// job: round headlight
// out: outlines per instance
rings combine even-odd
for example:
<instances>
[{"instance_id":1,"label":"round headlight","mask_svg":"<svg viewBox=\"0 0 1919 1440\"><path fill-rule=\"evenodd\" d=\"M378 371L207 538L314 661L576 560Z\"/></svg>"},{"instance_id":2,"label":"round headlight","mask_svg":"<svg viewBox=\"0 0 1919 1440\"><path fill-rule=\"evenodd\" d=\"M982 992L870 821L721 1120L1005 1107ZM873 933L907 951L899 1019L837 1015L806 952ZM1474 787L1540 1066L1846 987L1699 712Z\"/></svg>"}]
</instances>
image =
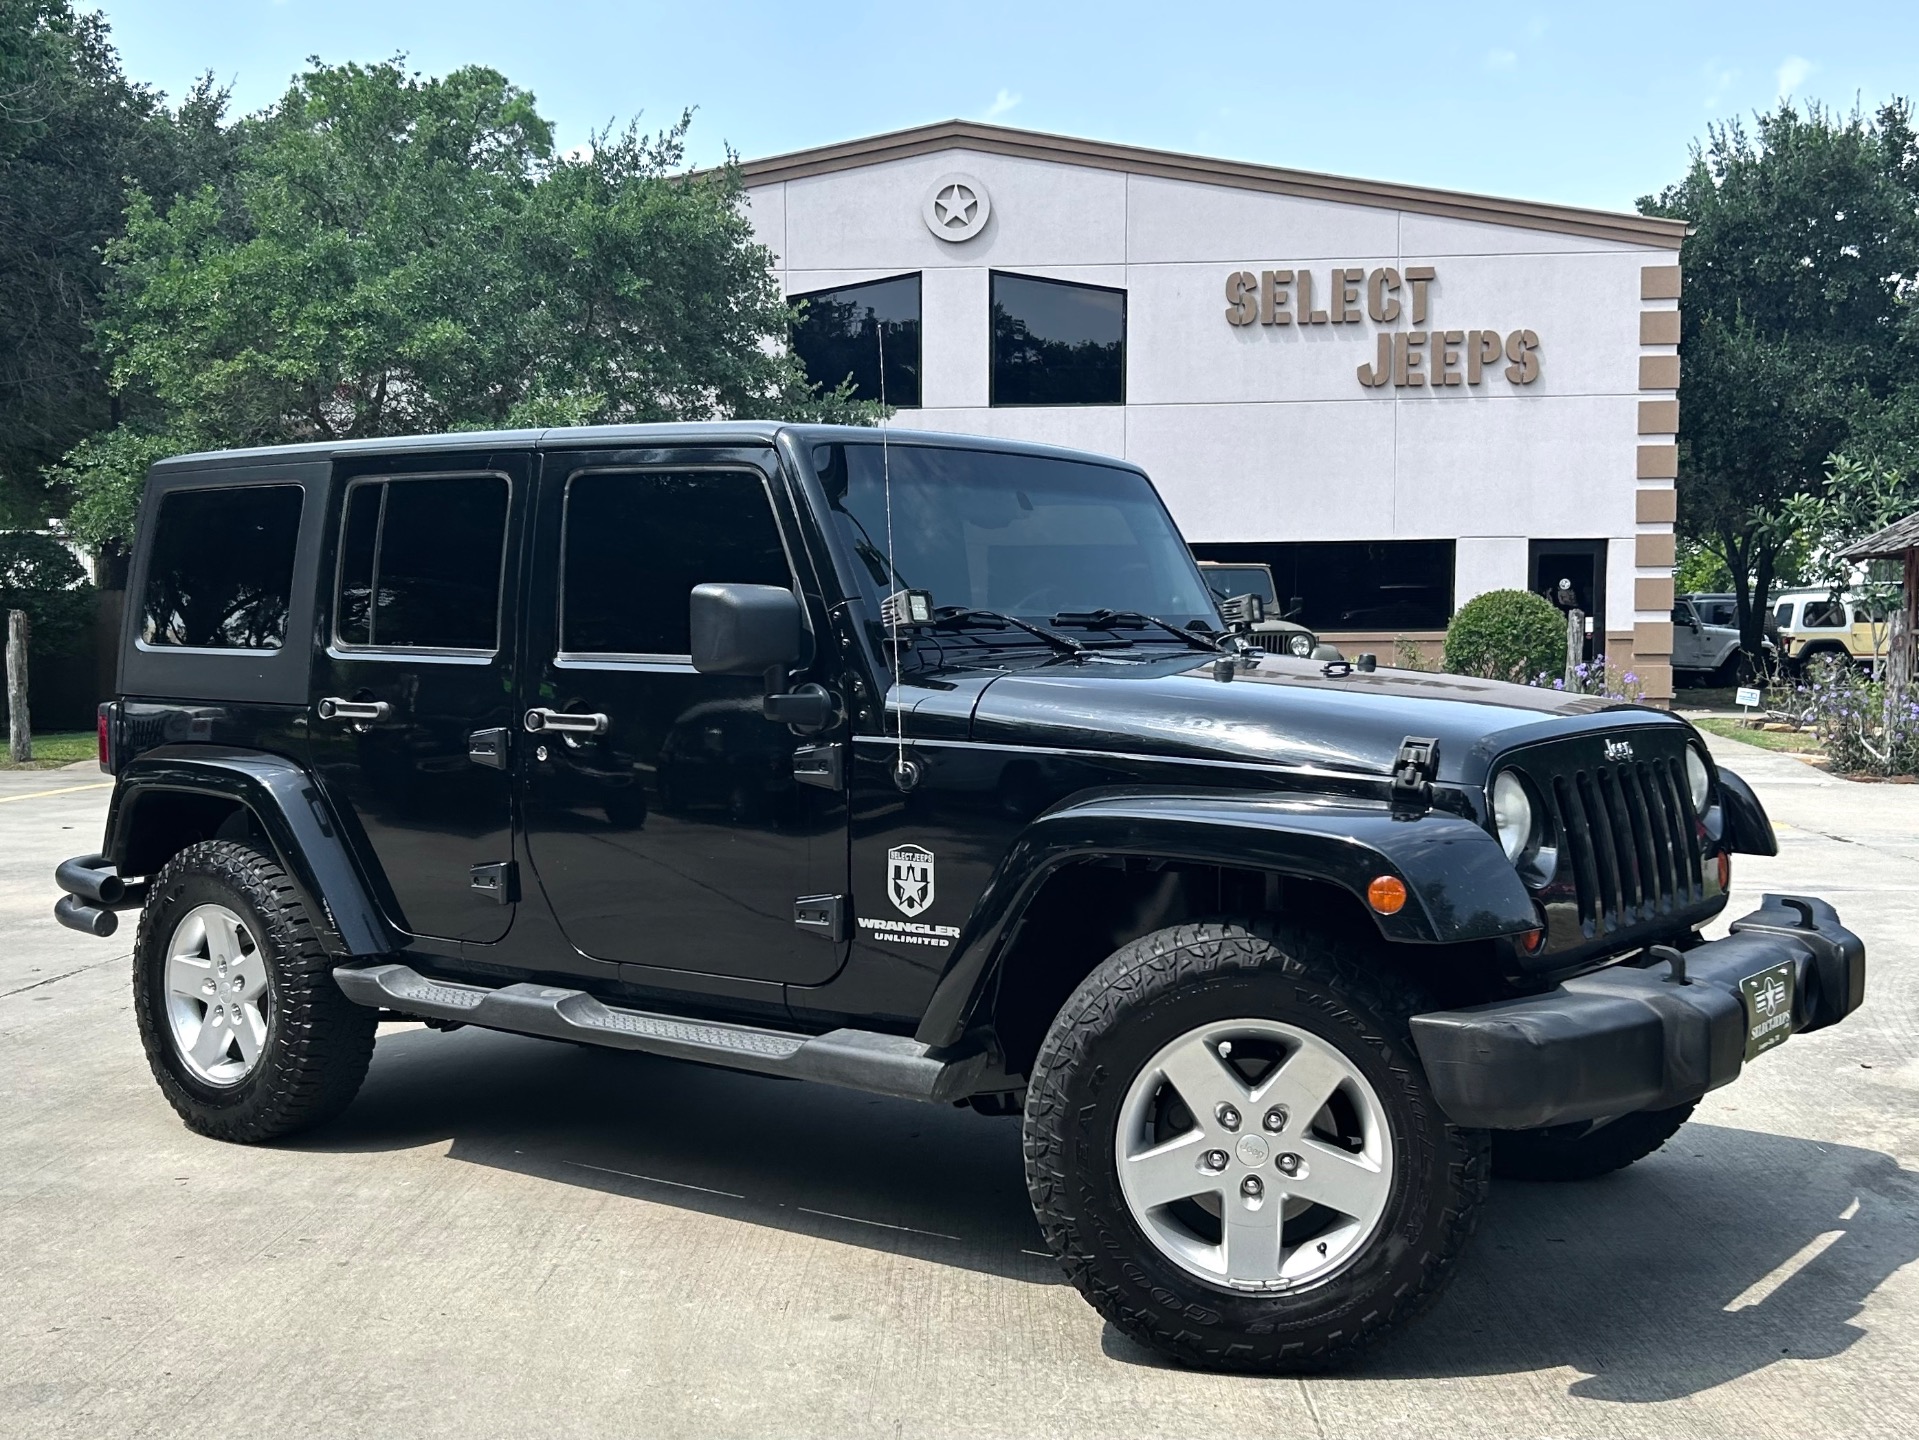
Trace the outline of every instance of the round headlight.
<instances>
[{"instance_id":1,"label":"round headlight","mask_svg":"<svg viewBox=\"0 0 1919 1440\"><path fill-rule=\"evenodd\" d=\"M1287 643L1288 650L1295 658L1310 658L1314 647L1314 639L1310 634L1302 633L1293 633Z\"/></svg>"},{"instance_id":2,"label":"round headlight","mask_svg":"<svg viewBox=\"0 0 1919 1440\"><path fill-rule=\"evenodd\" d=\"M1508 859L1515 863L1519 861L1532 837L1534 827L1532 805L1523 784L1515 773L1507 771L1500 774L1494 782L1491 794L1491 807L1497 835Z\"/></svg>"},{"instance_id":3,"label":"round headlight","mask_svg":"<svg viewBox=\"0 0 1919 1440\"><path fill-rule=\"evenodd\" d=\"M1685 763L1691 801L1696 814L1704 814L1710 793L1710 776L1705 760L1695 748L1687 747Z\"/></svg>"}]
</instances>

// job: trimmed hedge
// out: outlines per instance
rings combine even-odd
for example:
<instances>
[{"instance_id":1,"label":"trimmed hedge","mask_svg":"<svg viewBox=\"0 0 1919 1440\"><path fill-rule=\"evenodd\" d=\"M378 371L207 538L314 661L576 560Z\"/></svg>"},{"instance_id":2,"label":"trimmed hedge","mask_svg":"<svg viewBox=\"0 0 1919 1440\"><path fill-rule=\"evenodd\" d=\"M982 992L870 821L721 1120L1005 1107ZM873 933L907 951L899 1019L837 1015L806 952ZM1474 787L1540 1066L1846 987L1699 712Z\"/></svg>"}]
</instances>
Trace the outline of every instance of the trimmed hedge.
<instances>
[{"instance_id":1,"label":"trimmed hedge","mask_svg":"<svg viewBox=\"0 0 1919 1440\"><path fill-rule=\"evenodd\" d=\"M1565 615L1549 600L1531 591L1499 590L1478 595L1459 609L1448 628L1444 648L1445 670L1457 674L1520 683L1536 680L1541 675L1559 675L1565 668L1567 620Z\"/></svg>"}]
</instances>

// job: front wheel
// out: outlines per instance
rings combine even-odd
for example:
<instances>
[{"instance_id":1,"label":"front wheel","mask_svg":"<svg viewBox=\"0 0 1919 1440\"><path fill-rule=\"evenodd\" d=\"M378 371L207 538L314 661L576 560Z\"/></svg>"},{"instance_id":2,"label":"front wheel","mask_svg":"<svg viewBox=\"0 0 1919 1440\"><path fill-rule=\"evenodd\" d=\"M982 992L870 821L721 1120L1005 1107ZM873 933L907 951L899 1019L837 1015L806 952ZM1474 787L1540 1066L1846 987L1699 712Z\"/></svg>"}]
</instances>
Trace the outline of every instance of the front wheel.
<instances>
[{"instance_id":1,"label":"front wheel","mask_svg":"<svg viewBox=\"0 0 1919 1440\"><path fill-rule=\"evenodd\" d=\"M1487 1136L1451 1127L1435 1104L1407 1035L1418 998L1309 928L1226 922L1164 929L1123 947L1083 982L1056 1018L1035 1064L1025 1113L1028 1187L1046 1240L1084 1296L1122 1332L1189 1365L1251 1371L1311 1371L1341 1364L1417 1313L1443 1288L1487 1190Z\"/></svg>"},{"instance_id":2,"label":"front wheel","mask_svg":"<svg viewBox=\"0 0 1919 1440\"><path fill-rule=\"evenodd\" d=\"M166 1098L191 1130L216 1138L247 1143L269 1140L325 1123L352 1101L370 1065L377 1014L348 1000L332 979L330 960L288 876L273 859L242 843L211 841L193 844L175 856L152 882L133 954L135 1013L149 1065Z\"/></svg>"}]
</instances>

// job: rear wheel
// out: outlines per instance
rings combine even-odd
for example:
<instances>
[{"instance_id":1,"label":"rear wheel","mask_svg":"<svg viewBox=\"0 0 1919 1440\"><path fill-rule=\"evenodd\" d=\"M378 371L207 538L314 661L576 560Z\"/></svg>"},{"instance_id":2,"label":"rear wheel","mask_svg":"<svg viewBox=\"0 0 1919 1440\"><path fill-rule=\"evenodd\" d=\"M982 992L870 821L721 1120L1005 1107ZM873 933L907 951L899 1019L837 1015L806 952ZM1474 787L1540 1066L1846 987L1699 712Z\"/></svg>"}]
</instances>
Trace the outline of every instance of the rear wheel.
<instances>
[{"instance_id":1,"label":"rear wheel","mask_svg":"<svg viewBox=\"0 0 1919 1440\"><path fill-rule=\"evenodd\" d=\"M1660 1149L1690 1117L1695 1107L1690 1104L1670 1109L1632 1113L1607 1122L1583 1122L1537 1130L1492 1132L1493 1173L1496 1177L1537 1181L1571 1181L1592 1179L1628 1166Z\"/></svg>"},{"instance_id":2,"label":"rear wheel","mask_svg":"<svg viewBox=\"0 0 1919 1440\"><path fill-rule=\"evenodd\" d=\"M215 1138L256 1143L303 1130L330 1120L351 1101L368 1069L377 1025L376 1012L348 1001L332 979L330 961L288 877L272 859L245 844L210 840L183 849L155 878L142 916L133 958L135 1012L150 1067L164 1095L190 1128Z\"/></svg>"},{"instance_id":3,"label":"rear wheel","mask_svg":"<svg viewBox=\"0 0 1919 1440\"><path fill-rule=\"evenodd\" d=\"M1406 1033L1418 999L1306 928L1223 922L1162 930L1122 948L1082 983L1055 1020L1035 1065L1025 1115L1028 1184L1044 1236L1077 1287L1112 1324L1141 1342L1190 1364L1246 1371L1319 1370L1342 1363L1422 1309L1445 1284L1486 1190L1486 1135L1452 1128L1436 1107Z\"/></svg>"}]
</instances>

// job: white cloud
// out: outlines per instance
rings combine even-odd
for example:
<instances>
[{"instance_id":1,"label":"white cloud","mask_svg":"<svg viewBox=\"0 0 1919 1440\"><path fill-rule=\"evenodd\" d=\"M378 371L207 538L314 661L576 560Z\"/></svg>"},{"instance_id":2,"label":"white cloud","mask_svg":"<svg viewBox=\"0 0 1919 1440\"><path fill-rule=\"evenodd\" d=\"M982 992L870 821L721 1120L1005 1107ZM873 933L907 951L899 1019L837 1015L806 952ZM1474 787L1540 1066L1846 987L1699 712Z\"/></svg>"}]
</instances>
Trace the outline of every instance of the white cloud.
<instances>
[{"instance_id":1,"label":"white cloud","mask_svg":"<svg viewBox=\"0 0 1919 1440\"><path fill-rule=\"evenodd\" d=\"M1805 58L1795 55L1787 57L1780 65L1776 75L1778 94L1782 99L1792 95L1806 80L1815 67Z\"/></svg>"},{"instance_id":2,"label":"white cloud","mask_svg":"<svg viewBox=\"0 0 1919 1440\"><path fill-rule=\"evenodd\" d=\"M1508 49L1496 49L1489 52L1484 59L1484 68L1490 71L1510 71L1516 67L1518 56L1515 51Z\"/></svg>"},{"instance_id":3,"label":"white cloud","mask_svg":"<svg viewBox=\"0 0 1919 1440\"><path fill-rule=\"evenodd\" d=\"M1704 108L1711 110L1719 108L1736 80L1738 73L1735 69L1721 65L1716 59L1702 67L1704 78L1709 88L1702 104Z\"/></svg>"},{"instance_id":4,"label":"white cloud","mask_svg":"<svg viewBox=\"0 0 1919 1440\"><path fill-rule=\"evenodd\" d=\"M985 118L989 120L997 119L1017 107L1021 102L1022 96L1003 87L998 90L993 101L987 109Z\"/></svg>"}]
</instances>

